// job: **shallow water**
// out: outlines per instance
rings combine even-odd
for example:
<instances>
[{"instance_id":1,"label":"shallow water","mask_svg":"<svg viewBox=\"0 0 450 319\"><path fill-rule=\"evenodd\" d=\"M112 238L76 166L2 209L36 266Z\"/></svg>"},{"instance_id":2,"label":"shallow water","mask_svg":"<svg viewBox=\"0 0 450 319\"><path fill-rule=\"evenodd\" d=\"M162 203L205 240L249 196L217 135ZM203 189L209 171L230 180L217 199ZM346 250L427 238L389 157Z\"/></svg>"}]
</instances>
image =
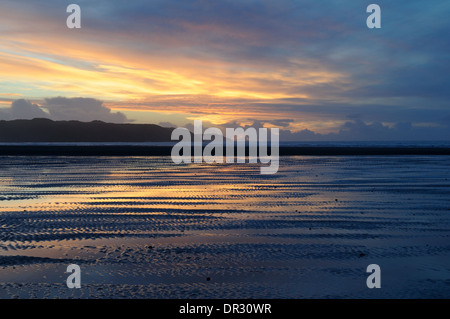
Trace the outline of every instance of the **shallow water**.
<instances>
[{"instance_id":1,"label":"shallow water","mask_svg":"<svg viewBox=\"0 0 450 319\"><path fill-rule=\"evenodd\" d=\"M303 157L281 157L279 173L272 175L261 175L257 164L210 165L206 164L174 165L168 157L0 157L0 298L450 298L450 156L367 156ZM73 262L81 267L82 289L69 289L66 285L66 267ZM381 266L381 289L368 289L366 268L370 263Z\"/></svg>"}]
</instances>

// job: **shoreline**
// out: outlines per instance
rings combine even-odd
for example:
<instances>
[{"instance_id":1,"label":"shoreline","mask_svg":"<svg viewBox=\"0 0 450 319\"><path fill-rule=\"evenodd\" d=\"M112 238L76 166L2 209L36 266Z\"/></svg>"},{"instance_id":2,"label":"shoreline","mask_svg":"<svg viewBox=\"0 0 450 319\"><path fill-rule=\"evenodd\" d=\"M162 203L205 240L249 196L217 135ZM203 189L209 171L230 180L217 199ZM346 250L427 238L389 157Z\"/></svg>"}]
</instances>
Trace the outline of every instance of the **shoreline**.
<instances>
[{"instance_id":1,"label":"shoreline","mask_svg":"<svg viewBox=\"0 0 450 319\"><path fill-rule=\"evenodd\" d=\"M82 146L78 145L74 146L32 145L0 145L0 156L171 156L172 146L158 146L116 145ZM354 156L397 155L450 155L450 147L374 147L352 146L331 146L333 147L313 146L302 147L294 146L279 146L279 156ZM224 155L226 153L224 148ZM248 148L246 153L248 154Z\"/></svg>"}]
</instances>

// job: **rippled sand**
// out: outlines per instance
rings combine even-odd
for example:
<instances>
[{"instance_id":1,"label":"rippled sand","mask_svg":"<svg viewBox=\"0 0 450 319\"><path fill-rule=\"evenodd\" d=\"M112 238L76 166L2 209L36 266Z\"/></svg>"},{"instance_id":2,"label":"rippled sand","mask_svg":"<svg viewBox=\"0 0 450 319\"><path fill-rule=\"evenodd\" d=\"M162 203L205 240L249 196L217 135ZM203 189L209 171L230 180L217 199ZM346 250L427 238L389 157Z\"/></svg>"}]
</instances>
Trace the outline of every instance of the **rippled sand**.
<instances>
[{"instance_id":1,"label":"rippled sand","mask_svg":"<svg viewBox=\"0 0 450 319\"><path fill-rule=\"evenodd\" d=\"M399 156L281 157L280 170L276 175L260 175L258 165L174 165L168 157L0 157L0 298L450 298L450 156ZM81 266L82 289L69 289L66 285L66 267L73 263ZM380 265L382 289L368 289L366 267L373 263Z\"/></svg>"}]
</instances>

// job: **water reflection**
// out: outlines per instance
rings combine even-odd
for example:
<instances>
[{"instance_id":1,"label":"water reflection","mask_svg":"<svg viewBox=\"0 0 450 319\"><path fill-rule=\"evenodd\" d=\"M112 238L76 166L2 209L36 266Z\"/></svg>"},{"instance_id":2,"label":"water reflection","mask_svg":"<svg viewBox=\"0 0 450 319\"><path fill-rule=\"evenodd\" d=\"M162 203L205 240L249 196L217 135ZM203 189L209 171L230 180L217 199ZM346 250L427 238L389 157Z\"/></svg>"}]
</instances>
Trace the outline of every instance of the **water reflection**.
<instances>
[{"instance_id":1,"label":"water reflection","mask_svg":"<svg viewBox=\"0 0 450 319\"><path fill-rule=\"evenodd\" d=\"M175 298L183 285L187 298L196 290L201 296L221 298L232 290L235 297L271 298L286 297L363 296L359 282L360 270L370 261L392 266L390 279L400 288L379 292L379 297L390 297L401 292L406 296L417 294L417 287L427 282L431 273L449 274L449 189L449 157L355 157L282 157L279 173L272 175L260 175L258 165L242 164L209 165L205 164L174 165L169 158L161 157L100 157L78 158L16 157L0 158L0 283L24 284L30 293L45 285L55 284L62 278L53 274L69 262L79 263L86 272L87 297L98 296L95 287L108 284L117 284L106 297L119 297L127 288L118 284L139 286L131 297L164 297L163 289ZM206 274L225 288L202 287ZM417 278L416 289L400 290L411 285L410 278ZM432 286L442 295L447 294L449 288ZM419 266L401 270L413 260ZM56 295L69 293L58 288ZM430 256L436 257L428 264Z\"/></svg>"}]
</instances>

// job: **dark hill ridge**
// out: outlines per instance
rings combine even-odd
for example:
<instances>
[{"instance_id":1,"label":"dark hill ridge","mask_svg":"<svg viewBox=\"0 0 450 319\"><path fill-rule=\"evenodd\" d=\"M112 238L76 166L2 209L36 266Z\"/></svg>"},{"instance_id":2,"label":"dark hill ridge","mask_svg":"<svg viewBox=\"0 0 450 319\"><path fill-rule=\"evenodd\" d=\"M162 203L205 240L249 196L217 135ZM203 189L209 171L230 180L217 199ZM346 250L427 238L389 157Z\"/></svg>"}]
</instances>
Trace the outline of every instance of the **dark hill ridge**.
<instances>
[{"instance_id":1,"label":"dark hill ridge","mask_svg":"<svg viewBox=\"0 0 450 319\"><path fill-rule=\"evenodd\" d=\"M37 118L32 120L22 120L0 121L0 142L171 142L171 136L172 128L165 128L152 124L123 124L107 123L100 121L85 122L75 121L55 121L41 118Z\"/></svg>"}]
</instances>

